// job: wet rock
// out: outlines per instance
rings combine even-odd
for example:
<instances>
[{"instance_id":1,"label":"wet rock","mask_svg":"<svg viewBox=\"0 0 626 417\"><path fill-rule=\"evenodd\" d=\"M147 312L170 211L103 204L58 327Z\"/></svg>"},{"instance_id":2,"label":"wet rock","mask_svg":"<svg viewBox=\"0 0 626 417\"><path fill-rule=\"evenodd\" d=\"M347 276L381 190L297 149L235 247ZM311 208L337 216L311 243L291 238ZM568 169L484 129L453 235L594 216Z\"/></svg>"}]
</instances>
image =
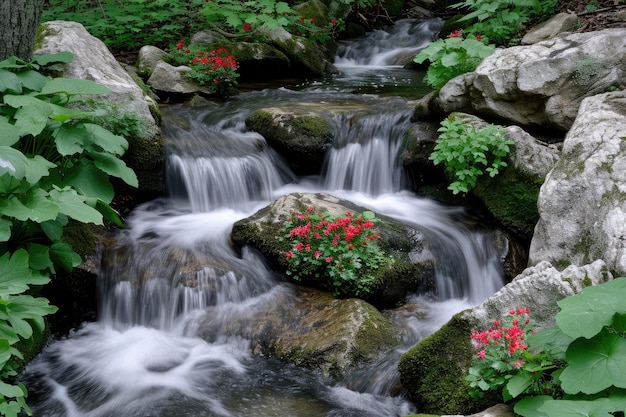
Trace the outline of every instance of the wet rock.
<instances>
[{"instance_id":1,"label":"wet rock","mask_svg":"<svg viewBox=\"0 0 626 417\"><path fill-rule=\"evenodd\" d=\"M520 42L523 45L528 45L551 39L561 33L575 31L579 22L577 15L568 13L559 13L546 21L534 27L527 33L524 36Z\"/></svg>"},{"instance_id":2,"label":"wet rock","mask_svg":"<svg viewBox=\"0 0 626 417\"><path fill-rule=\"evenodd\" d=\"M460 413L469 414L495 404L502 399L495 396L487 397L481 401L476 401L469 396L468 387L464 380L467 370L476 351L470 342L470 336L473 329L483 329L491 325L493 320L506 316L512 308L525 307L530 309L532 318L537 322L537 329L553 326L556 314L559 310L557 301L580 292L584 287L598 284L611 280L612 276L604 262L598 260L591 264L579 267L571 266L560 272L546 261L526 270L512 281L479 306L457 314L439 330L413 347L402 356L399 365L402 383L423 412L430 413Z\"/></svg>"},{"instance_id":3,"label":"wet rock","mask_svg":"<svg viewBox=\"0 0 626 417\"><path fill-rule=\"evenodd\" d=\"M403 300L408 293L415 291L422 285L428 285L434 276L434 258L421 232L410 228L394 219L378 216L379 220L377 227L381 234L379 245L385 254L393 256L394 262L379 266L377 270L372 272L376 277L376 281L368 294L359 296L378 307L393 305ZM302 211L308 206L312 206L319 210L326 210L332 215L343 215L346 211L361 212L366 210L347 201L325 194L315 194L295 193L278 198L269 206L259 211L252 216L234 224L231 239L238 245L250 245L256 248L280 270L287 270L288 264L284 253L292 248L288 240L282 240L285 234L284 223L291 209ZM334 289L329 276L301 280L303 284L319 287L329 290ZM344 288L341 297L356 297L353 288Z\"/></svg>"}]
</instances>

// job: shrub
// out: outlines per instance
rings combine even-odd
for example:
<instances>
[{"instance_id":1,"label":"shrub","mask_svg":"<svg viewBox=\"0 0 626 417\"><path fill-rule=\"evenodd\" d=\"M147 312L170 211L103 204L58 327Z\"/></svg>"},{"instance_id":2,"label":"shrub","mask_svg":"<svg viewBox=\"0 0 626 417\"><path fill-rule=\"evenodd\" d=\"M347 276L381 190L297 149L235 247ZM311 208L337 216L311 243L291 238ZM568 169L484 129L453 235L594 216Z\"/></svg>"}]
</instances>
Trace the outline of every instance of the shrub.
<instances>
[{"instance_id":1,"label":"shrub","mask_svg":"<svg viewBox=\"0 0 626 417\"><path fill-rule=\"evenodd\" d=\"M286 274L297 280L304 279L320 280L330 276L332 284L329 288L335 296L353 293L357 295L367 294L376 282L375 271L381 264L393 262L393 258L386 257L377 244L381 234L375 230L376 219L373 212L367 211L357 215L347 211L344 216L334 217L325 212L315 212L315 208L309 207L302 213L292 209L285 225L287 233L285 238L293 243L292 248L285 253L289 266Z\"/></svg>"},{"instance_id":2,"label":"shrub","mask_svg":"<svg viewBox=\"0 0 626 417\"><path fill-rule=\"evenodd\" d=\"M448 187L455 195L460 192L467 193L474 187L479 176L483 175L483 168L493 178L499 173L500 169L508 165L504 160L509 151L509 147L513 142L504 138L504 132L500 126L492 125L479 129L458 120L452 120L446 119L441 122L441 126L438 130L441 134L437 140L435 148L429 158L436 165L443 163L445 171L454 181Z\"/></svg>"},{"instance_id":3,"label":"shrub","mask_svg":"<svg viewBox=\"0 0 626 417\"><path fill-rule=\"evenodd\" d=\"M12 57L0 63L0 157L0 378L0 415L15 416L23 409L30 413L25 401L26 391L23 386L10 384L10 379L16 375L22 355L16 348L18 344L30 349L45 327L43 317L56 311L45 298L33 296L34 290L49 281L49 277L61 270L69 271L80 263L80 257L62 240L64 228L70 219L86 223L103 224L103 215L121 226L121 221L110 205L114 192L108 176L118 177L132 186L137 186L137 177L119 158L128 147L127 140L91 122L92 118L104 116L100 110L89 111L72 108L80 102L79 96L108 93L109 89L89 81L47 77L42 72L45 65L56 62L67 63L74 57L68 52L36 57L31 63Z\"/></svg>"},{"instance_id":4,"label":"shrub","mask_svg":"<svg viewBox=\"0 0 626 417\"><path fill-rule=\"evenodd\" d=\"M430 63L425 77L424 82L437 90L441 89L447 82L456 77L465 73L474 71L484 58L494 53L495 47L491 45L485 45L481 40L480 36L470 35L464 39L460 30L455 30L447 39L439 39L430 43L427 47L420 51L413 61L420 64L429 59Z\"/></svg>"}]
</instances>

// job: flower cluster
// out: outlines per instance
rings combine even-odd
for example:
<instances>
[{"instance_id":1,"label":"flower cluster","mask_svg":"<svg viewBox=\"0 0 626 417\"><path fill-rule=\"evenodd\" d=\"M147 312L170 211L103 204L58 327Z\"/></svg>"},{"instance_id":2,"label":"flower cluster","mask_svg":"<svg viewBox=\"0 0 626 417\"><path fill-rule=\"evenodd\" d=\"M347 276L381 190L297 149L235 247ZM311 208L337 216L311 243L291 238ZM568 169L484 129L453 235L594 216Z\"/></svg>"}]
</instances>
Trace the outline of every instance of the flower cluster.
<instances>
[{"instance_id":1,"label":"flower cluster","mask_svg":"<svg viewBox=\"0 0 626 417\"><path fill-rule=\"evenodd\" d=\"M204 86L212 86L220 94L224 95L231 88L237 84L236 78L240 76L237 72L238 64L236 60L228 52L225 48L221 48L208 52L193 46L186 46L184 40L180 40L177 44L175 50L171 53L174 62L192 68L187 77Z\"/></svg>"},{"instance_id":2,"label":"flower cluster","mask_svg":"<svg viewBox=\"0 0 626 417\"><path fill-rule=\"evenodd\" d=\"M290 209L290 216L286 221L287 238L292 244L291 249L285 252L288 265L287 273L297 280L304 279L321 280L329 276L333 284L329 286L335 295L352 293L358 295L367 293L375 282L374 271L383 262L394 262L391 258L385 257L376 243L381 234L375 230L375 214L367 211L359 215L348 211L344 216L334 217L325 212L316 212L315 207L309 207L303 212Z\"/></svg>"},{"instance_id":3,"label":"flower cluster","mask_svg":"<svg viewBox=\"0 0 626 417\"><path fill-rule=\"evenodd\" d=\"M492 326L485 330L473 330L471 334L471 342L478 350L470 368L466 379L470 384L471 389L470 394L476 398L480 398L484 395L484 391L502 390L504 401L523 395L531 394L544 395L555 391L555 387L550 374L555 367L554 360L550 354L543 352L531 352L528 348L527 337L535 333L535 322L529 318L530 310L522 307L510 310L508 315L501 320L495 319Z\"/></svg>"}]
</instances>

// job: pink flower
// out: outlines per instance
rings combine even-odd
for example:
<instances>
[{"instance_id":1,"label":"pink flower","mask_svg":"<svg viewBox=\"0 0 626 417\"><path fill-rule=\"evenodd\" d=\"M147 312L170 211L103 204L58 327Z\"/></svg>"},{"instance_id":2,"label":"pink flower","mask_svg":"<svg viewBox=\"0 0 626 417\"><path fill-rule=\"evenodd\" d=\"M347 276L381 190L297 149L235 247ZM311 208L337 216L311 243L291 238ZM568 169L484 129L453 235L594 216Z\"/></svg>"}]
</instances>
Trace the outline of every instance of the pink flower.
<instances>
[{"instance_id":1,"label":"pink flower","mask_svg":"<svg viewBox=\"0 0 626 417\"><path fill-rule=\"evenodd\" d=\"M478 357L483 360L484 360L484 359L486 355L486 351L484 350L482 350L477 353L477 357Z\"/></svg>"},{"instance_id":2,"label":"pink flower","mask_svg":"<svg viewBox=\"0 0 626 417\"><path fill-rule=\"evenodd\" d=\"M325 257L327 258L325 259L327 263L331 263L332 261L332 256L327 256L329 257Z\"/></svg>"},{"instance_id":3,"label":"pink flower","mask_svg":"<svg viewBox=\"0 0 626 417\"><path fill-rule=\"evenodd\" d=\"M287 251L285 254L285 256L289 259L291 259L293 257L293 253L291 251Z\"/></svg>"},{"instance_id":4,"label":"pink flower","mask_svg":"<svg viewBox=\"0 0 626 417\"><path fill-rule=\"evenodd\" d=\"M461 35L461 31L457 29L450 33L449 37L452 38L460 37Z\"/></svg>"}]
</instances>

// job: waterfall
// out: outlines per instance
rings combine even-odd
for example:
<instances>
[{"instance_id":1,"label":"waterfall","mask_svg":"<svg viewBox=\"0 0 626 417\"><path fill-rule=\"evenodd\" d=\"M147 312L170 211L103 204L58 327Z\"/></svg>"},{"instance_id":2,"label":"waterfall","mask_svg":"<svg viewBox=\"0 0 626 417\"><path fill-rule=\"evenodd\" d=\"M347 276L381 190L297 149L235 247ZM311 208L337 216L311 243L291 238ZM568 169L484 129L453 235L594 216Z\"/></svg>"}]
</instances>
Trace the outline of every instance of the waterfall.
<instances>
[{"instance_id":1,"label":"waterfall","mask_svg":"<svg viewBox=\"0 0 626 417\"><path fill-rule=\"evenodd\" d=\"M462 208L446 206L412 194L397 158L410 123L411 103L403 98L352 94L352 90L315 84L298 91L282 89L241 94L222 105L199 107L167 106L163 108L163 134L166 146L166 195L136 208L127 220L127 227L102 243L98 276L99 322L85 324L62 340L55 341L29 366L23 377L30 391L29 402L36 416L57 417L239 417L243 416L336 417L399 417L416 411L412 404L397 392L398 378L396 366L399 355L415 342L436 330L458 311L483 301L502 285L499 255L491 243L490 231L479 230ZM341 381L332 381L298 367L251 354L251 340L225 333L226 325L244 329L264 307L295 297L292 285L252 248L234 248L230 241L231 225L270 204L278 196L293 192L320 192L330 193L399 220L423 234L434 255L436 272L433 287L410 297L404 309L385 312L402 330L404 342L377 364L354 372ZM334 128L334 142L319 175L298 179L262 136L246 129L244 119L254 110L277 103L287 106L315 106ZM424 21L401 21L389 34L377 33L341 47L337 60L339 67L390 64L413 48L423 47L442 24L435 19ZM354 111L334 112L333 103L342 103ZM365 56L360 64L355 56ZM401 45L392 47L395 38Z\"/></svg>"}]
</instances>

